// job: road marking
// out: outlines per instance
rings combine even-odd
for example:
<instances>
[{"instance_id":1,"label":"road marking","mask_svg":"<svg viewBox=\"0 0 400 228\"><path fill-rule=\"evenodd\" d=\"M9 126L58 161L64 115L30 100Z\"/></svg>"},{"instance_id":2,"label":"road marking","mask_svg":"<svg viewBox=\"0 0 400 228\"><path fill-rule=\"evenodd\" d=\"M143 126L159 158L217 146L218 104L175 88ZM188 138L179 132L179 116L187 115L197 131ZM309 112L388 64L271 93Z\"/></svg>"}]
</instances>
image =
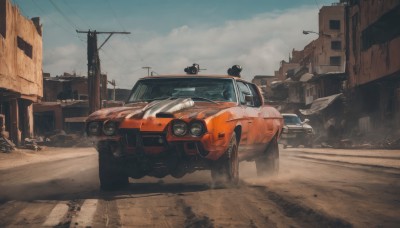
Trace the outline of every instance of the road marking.
<instances>
[{"instance_id":1,"label":"road marking","mask_svg":"<svg viewBox=\"0 0 400 228\"><path fill-rule=\"evenodd\" d=\"M68 212L69 207L68 206L64 201L63 203L59 203L56 205L48 216L46 220L43 224L43 226L48 227L53 227L59 225L62 221L62 220Z\"/></svg>"},{"instance_id":2,"label":"road marking","mask_svg":"<svg viewBox=\"0 0 400 228\"><path fill-rule=\"evenodd\" d=\"M97 207L98 203L98 199L88 199L86 200L85 200L77 216L73 218L71 222L70 227L77 228L81 228L92 227L92 223Z\"/></svg>"}]
</instances>

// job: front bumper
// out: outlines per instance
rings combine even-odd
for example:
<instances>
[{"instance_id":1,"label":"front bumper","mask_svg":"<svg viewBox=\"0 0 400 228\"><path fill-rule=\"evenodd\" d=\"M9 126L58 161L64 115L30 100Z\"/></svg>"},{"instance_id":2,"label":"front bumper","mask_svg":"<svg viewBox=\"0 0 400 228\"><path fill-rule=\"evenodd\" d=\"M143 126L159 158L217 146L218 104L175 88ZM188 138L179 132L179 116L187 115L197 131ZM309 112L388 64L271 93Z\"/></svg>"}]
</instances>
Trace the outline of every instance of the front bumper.
<instances>
[{"instance_id":1,"label":"front bumper","mask_svg":"<svg viewBox=\"0 0 400 228\"><path fill-rule=\"evenodd\" d=\"M312 133L300 132L297 133L291 132L287 133L282 133L281 137L279 141L281 144L288 145L307 145L311 144L313 139L313 135Z\"/></svg>"}]
</instances>

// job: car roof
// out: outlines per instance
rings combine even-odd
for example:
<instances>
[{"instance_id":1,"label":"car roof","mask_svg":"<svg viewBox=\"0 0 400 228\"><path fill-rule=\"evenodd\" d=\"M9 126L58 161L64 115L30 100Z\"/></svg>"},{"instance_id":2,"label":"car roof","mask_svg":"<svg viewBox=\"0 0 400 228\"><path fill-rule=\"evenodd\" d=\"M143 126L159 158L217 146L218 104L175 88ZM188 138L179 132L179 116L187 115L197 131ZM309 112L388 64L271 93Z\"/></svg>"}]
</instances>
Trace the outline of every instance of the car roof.
<instances>
[{"instance_id":1,"label":"car roof","mask_svg":"<svg viewBox=\"0 0 400 228\"><path fill-rule=\"evenodd\" d=\"M207 74L185 74L169 74L168 75L164 75L148 76L140 78L142 79L146 79L165 78L180 78L184 77L189 78L230 78L237 79L241 80L246 81L239 77L229 75L225 75Z\"/></svg>"}]
</instances>

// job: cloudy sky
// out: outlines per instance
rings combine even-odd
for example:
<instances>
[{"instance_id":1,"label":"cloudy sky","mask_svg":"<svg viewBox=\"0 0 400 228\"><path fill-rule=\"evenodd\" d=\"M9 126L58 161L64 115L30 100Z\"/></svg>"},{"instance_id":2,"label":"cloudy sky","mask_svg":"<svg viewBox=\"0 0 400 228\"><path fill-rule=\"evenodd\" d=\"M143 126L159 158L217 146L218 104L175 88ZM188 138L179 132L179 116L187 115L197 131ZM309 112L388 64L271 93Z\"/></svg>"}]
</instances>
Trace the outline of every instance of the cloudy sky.
<instances>
[{"instance_id":1,"label":"cloudy sky","mask_svg":"<svg viewBox=\"0 0 400 228\"><path fill-rule=\"evenodd\" d=\"M197 62L206 74L225 74L227 69L234 64L240 64L243 68L242 76L250 80L256 75L272 75L279 67L279 62L283 59L287 60L292 48L301 49L310 41L317 38L315 34L303 35L302 30L318 31L318 10L324 5L330 5L335 0L209 0L205 1L195 0L30 0L11 0L14 4L18 5L24 15L29 18L39 16L43 25L43 41L44 51L43 70L53 76L68 72L75 72L82 75L87 75L86 34L76 34L75 30L120 31L129 31L131 35L114 35L101 50L100 54L102 71L108 74L109 79L115 79L119 88L131 88L137 79L147 75L147 70L141 68L148 65L156 74L184 73L183 68ZM106 35L99 35L98 40L99 45L106 39Z\"/></svg>"}]
</instances>

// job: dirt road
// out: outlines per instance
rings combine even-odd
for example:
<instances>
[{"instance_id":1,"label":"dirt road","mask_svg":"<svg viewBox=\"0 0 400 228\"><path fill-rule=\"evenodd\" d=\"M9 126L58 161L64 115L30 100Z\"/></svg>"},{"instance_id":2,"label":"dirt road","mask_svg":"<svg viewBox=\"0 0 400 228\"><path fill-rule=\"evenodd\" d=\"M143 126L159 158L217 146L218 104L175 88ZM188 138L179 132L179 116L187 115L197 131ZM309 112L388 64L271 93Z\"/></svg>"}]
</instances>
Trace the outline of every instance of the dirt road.
<instances>
[{"instance_id":1,"label":"dirt road","mask_svg":"<svg viewBox=\"0 0 400 228\"><path fill-rule=\"evenodd\" d=\"M398 227L400 223L400 151L358 151L293 148L281 150L281 170L279 176L269 179L256 177L255 165L250 162L241 163L240 168L241 184L236 188L216 188L211 185L209 171L197 172L181 179L167 178L162 179L146 178L139 180L131 180L128 188L118 192L106 193L98 191L97 154L92 148L76 148L72 149L49 149L35 154L22 152L9 156L0 155L0 227L186 227L370 227Z\"/></svg>"}]
</instances>

